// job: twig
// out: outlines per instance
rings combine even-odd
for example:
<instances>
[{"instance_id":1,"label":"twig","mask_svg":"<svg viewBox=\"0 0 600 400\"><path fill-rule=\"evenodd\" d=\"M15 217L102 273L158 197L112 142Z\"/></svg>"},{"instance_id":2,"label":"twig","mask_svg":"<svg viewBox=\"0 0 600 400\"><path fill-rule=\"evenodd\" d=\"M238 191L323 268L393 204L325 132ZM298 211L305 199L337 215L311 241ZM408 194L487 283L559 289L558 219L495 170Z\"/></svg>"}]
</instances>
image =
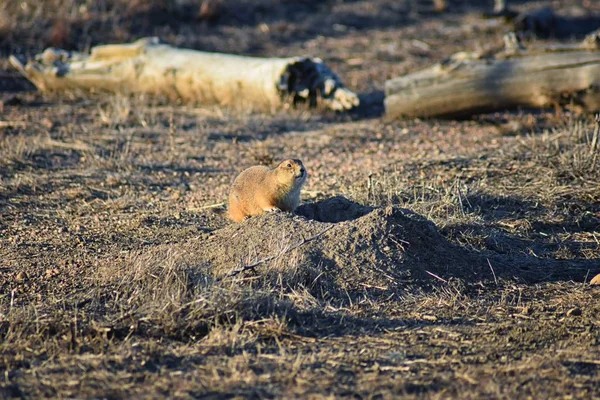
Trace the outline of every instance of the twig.
<instances>
[{"instance_id":1,"label":"twig","mask_svg":"<svg viewBox=\"0 0 600 400\"><path fill-rule=\"evenodd\" d=\"M596 151L598 144L599 135L600 131L600 114L595 115L595 127L592 138L592 141L590 145L590 155L594 154Z\"/></svg>"},{"instance_id":2,"label":"twig","mask_svg":"<svg viewBox=\"0 0 600 400\"><path fill-rule=\"evenodd\" d=\"M465 373L455 373L455 376L462 379L466 381L470 384L474 385L478 383L478 381L474 379Z\"/></svg>"},{"instance_id":3,"label":"twig","mask_svg":"<svg viewBox=\"0 0 600 400\"><path fill-rule=\"evenodd\" d=\"M177 127L175 125L173 112L171 112L169 116L169 129L168 134L169 140L170 156L169 154L170 160L172 162L175 156L175 136Z\"/></svg>"},{"instance_id":4,"label":"twig","mask_svg":"<svg viewBox=\"0 0 600 400\"><path fill-rule=\"evenodd\" d=\"M496 286L498 285L497 279L493 268L490 261L486 257L486 259L491 270L493 275Z\"/></svg>"},{"instance_id":5,"label":"twig","mask_svg":"<svg viewBox=\"0 0 600 400\"><path fill-rule=\"evenodd\" d=\"M71 143L63 142L48 138L45 143L53 147L69 150L80 151L84 152L85 151L91 151L93 147L84 142L80 141L76 141Z\"/></svg>"},{"instance_id":6,"label":"twig","mask_svg":"<svg viewBox=\"0 0 600 400\"><path fill-rule=\"evenodd\" d=\"M358 283L362 286L368 288L373 288L385 291L390 289L388 288L390 287L386 287L380 286L372 285L364 283Z\"/></svg>"},{"instance_id":7,"label":"twig","mask_svg":"<svg viewBox=\"0 0 600 400\"><path fill-rule=\"evenodd\" d=\"M372 268L383 275L392 282L392 283L397 284L397 282L395 278L381 269L373 265Z\"/></svg>"},{"instance_id":8,"label":"twig","mask_svg":"<svg viewBox=\"0 0 600 400\"><path fill-rule=\"evenodd\" d=\"M10 315L10 311L11 313L14 305L15 293L16 289L12 289L14 290L11 290L11 295L10 306L9 313Z\"/></svg>"},{"instance_id":9,"label":"twig","mask_svg":"<svg viewBox=\"0 0 600 400\"><path fill-rule=\"evenodd\" d=\"M16 121L0 121L0 128L13 127L26 127L27 125L27 123L26 122Z\"/></svg>"},{"instance_id":10,"label":"twig","mask_svg":"<svg viewBox=\"0 0 600 400\"><path fill-rule=\"evenodd\" d=\"M225 206L225 202L220 202L222 203L217 203L203 206L199 207L195 207L187 208L186 211L192 212L205 210L206 209L210 209L223 207Z\"/></svg>"},{"instance_id":11,"label":"twig","mask_svg":"<svg viewBox=\"0 0 600 400\"><path fill-rule=\"evenodd\" d=\"M425 270L426 273L445 283L448 283L448 281L433 273L429 271Z\"/></svg>"},{"instance_id":12,"label":"twig","mask_svg":"<svg viewBox=\"0 0 600 400\"><path fill-rule=\"evenodd\" d=\"M587 364L600 365L600 360L588 359L570 359L572 360L567 360L567 362L574 363L582 363Z\"/></svg>"},{"instance_id":13,"label":"twig","mask_svg":"<svg viewBox=\"0 0 600 400\"><path fill-rule=\"evenodd\" d=\"M259 265L267 262L272 261L280 257L284 254L290 252L295 249L309 242L322 235L334 227L336 225L331 225L322 231L306 239L304 239L292 246L283 250L276 255L264 258L259 260L255 262L241 267L230 272L230 274L226 277L233 277L247 271L252 270Z\"/></svg>"},{"instance_id":14,"label":"twig","mask_svg":"<svg viewBox=\"0 0 600 400\"><path fill-rule=\"evenodd\" d=\"M463 196L460 187L460 182L457 178L456 183L455 181L457 191L460 208L463 215L463 216L466 215L465 211L465 207L463 203ZM472 208L472 206L467 198L466 197L464 198L469 207Z\"/></svg>"},{"instance_id":15,"label":"twig","mask_svg":"<svg viewBox=\"0 0 600 400\"><path fill-rule=\"evenodd\" d=\"M589 268L586 273L585 277L583 281L582 286L585 286L586 282L587 283L590 271Z\"/></svg>"},{"instance_id":16,"label":"twig","mask_svg":"<svg viewBox=\"0 0 600 400\"><path fill-rule=\"evenodd\" d=\"M367 179L367 201L369 201L372 197L373 185L373 181L372 176L373 176L372 172L369 172Z\"/></svg>"}]
</instances>

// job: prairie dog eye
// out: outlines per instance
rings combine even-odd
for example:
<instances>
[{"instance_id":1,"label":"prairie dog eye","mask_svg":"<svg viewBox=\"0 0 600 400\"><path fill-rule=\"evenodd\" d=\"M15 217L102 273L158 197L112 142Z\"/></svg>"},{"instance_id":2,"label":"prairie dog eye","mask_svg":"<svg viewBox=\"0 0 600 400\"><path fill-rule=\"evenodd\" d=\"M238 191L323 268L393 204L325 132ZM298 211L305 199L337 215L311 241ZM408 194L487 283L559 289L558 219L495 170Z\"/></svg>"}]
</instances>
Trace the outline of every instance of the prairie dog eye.
<instances>
[{"instance_id":1,"label":"prairie dog eye","mask_svg":"<svg viewBox=\"0 0 600 400\"><path fill-rule=\"evenodd\" d=\"M288 163L287 166L287 168L292 168L292 164L290 163Z\"/></svg>"}]
</instances>

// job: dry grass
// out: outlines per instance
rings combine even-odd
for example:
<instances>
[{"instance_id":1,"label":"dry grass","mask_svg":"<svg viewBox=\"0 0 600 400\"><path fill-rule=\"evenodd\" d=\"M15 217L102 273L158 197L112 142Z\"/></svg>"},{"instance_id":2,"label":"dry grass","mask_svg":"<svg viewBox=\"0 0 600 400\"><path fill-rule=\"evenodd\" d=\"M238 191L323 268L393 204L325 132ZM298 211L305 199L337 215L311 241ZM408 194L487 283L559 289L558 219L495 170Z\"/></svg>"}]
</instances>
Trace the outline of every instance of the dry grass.
<instances>
[{"instance_id":1,"label":"dry grass","mask_svg":"<svg viewBox=\"0 0 600 400\"><path fill-rule=\"evenodd\" d=\"M210 209L197 215L185 211L207 187L201 183L213 173L187 174L182 188L177 170L194 171L195 163L180 156L170 162L172 152L179 155L207 137L196 137L196 128L178 129L183 141L168 145L169 141L139 133L118 147L124 131L143 126L134 118L108 123L100 118L77 139L89 145L89 149L58 147L35 132L4 136L2 190L3 202L3 273L1 363L8 377L1 388L10 395L71 396L180 395L302 396L350 393L438 397L443 393L513 397L521 385L529 395L551 396L566 390L584 397L594 392L597 371L593 359L597 345L595 292L581 283L563 282L520 284L506 277L495 280L490 275L476 284L445 277L424 287L408 281L396 286L365 285L363 292L326 290L332 278L323 279L321 266L308 262L302 252L293 253L294 236L283 230L270 241L248 242L239 263L230 265L228 271L261 261L258 272L220 280L197 247L227 223ZM566 257L574 263L598 260L597 203L589 203L597 170L584 177L561 174L585 163L597 126L591 121L582 121L559 127L555 132L506 137L501 149L479 150L477 157L462 156L461 160L395 161L381 171L346 193L373 205L395 204L417 211L435 221L447 237L474 254L487 254L500 277L499 255L530 251L551 261ZM172 110L156 111L157 128L167 136L174 119L183 127L200 118L211 127L210 117L199 117L191 110L171 119ZM257 126L263 115L228 115ZM225 195L228 172L219 180L223 194L205 197L207 203ZM366 274L343 278L359 284L368 282ZM58 154L62 167L43 173ZM547 379L565 382L553 390L542 383ZM237 148L255 155L255 142ZM287 255L262 262L264 253ZM81 161L66 170L65 166L75 155ZM105 109L92 106L88 110L102 116ZM160 154L149 156L149 150L161 147ZM70 144L72 139L65 137L52 140ZM337 135L326 126L321 135ZM355 138L342 139L351 147ZM43 376L42 382L34 383L34 376ZM548 162L550 154L561 162Z\"/></svg>"},{"instance_id":2,"label":"dry grass","mask_svg":"<svg viewBox=\"0 0 600 400\"><path fill-rule=\"evenodd\" d=\"M76 46L81 50L88 48L101 38L94 33L100 29L108 42L132 40L133 30L141 28L150 34L152 27L148 22L162 20L164 24L171 17L199 23L203 19L200 12L203 1L199 0L180 1L174 2L157 0L147 1L105 1L101 2L84 0L53 0L51 1L10 1L0 6L0 47L7 48L10 52L33 51L45 48L49 46L65 48ZM82 35L86 36L87 41L78 39ZM111 32L110 37L106 38L106 32ZM141 21L142 27L135 26Z\"/></svg>"}]
</instances>

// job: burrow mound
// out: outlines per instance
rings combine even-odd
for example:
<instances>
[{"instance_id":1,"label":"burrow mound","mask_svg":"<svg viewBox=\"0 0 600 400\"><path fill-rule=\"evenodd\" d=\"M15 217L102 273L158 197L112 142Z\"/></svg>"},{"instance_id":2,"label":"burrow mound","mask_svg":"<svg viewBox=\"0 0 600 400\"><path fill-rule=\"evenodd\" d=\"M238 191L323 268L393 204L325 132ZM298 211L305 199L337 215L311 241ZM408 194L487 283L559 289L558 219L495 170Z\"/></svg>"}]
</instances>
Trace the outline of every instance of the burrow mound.
<instances>
[{"instance_id":1,"label":"burrow mound","mask_svg":"<svg viewBox=\"0 0 600 400\"><path fill-rule=\"evenodd\" d=\"M203 259L207 259L209 270L218 278L264 276L272 275L281 284L295 288L299 285L311 288L339 289L344 291L371 288L385 289L408 279L434 279L432 273L441 277L473 278L486 279L483 268L485 261L446 240L438 231L433 223L411 211L397 207L375 208L363 206L342 197L335 197L324 201L302 205L297 211L297 215L281 212L251 218L239 224L233 224L214 232L202 247Z\"/></svg>"}]
</instances>

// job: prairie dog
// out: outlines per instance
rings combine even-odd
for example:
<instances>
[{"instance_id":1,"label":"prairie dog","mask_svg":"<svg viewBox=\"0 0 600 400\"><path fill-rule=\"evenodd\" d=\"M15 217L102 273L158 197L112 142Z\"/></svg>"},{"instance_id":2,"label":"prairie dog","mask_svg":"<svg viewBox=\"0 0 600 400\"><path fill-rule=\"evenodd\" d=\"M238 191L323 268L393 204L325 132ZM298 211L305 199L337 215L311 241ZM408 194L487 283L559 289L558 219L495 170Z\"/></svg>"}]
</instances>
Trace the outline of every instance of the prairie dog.
<instances>
[{"instance_id":1,"label":"prairie dog","mask_svg":"<svg viewBox=\"0 0 600 400\"><path fill-rule=\"evenodd\" d=\"M307 173L301 161L297 159L287 159L278 164L278 166L272 169L265 166L253 166L240 173L235 179L232 185L229 196L228 211L229 218L238 223L248 217L279 210L293 212L299 204L301 189L307 178Z\"/></svg>"}]
</instances>

